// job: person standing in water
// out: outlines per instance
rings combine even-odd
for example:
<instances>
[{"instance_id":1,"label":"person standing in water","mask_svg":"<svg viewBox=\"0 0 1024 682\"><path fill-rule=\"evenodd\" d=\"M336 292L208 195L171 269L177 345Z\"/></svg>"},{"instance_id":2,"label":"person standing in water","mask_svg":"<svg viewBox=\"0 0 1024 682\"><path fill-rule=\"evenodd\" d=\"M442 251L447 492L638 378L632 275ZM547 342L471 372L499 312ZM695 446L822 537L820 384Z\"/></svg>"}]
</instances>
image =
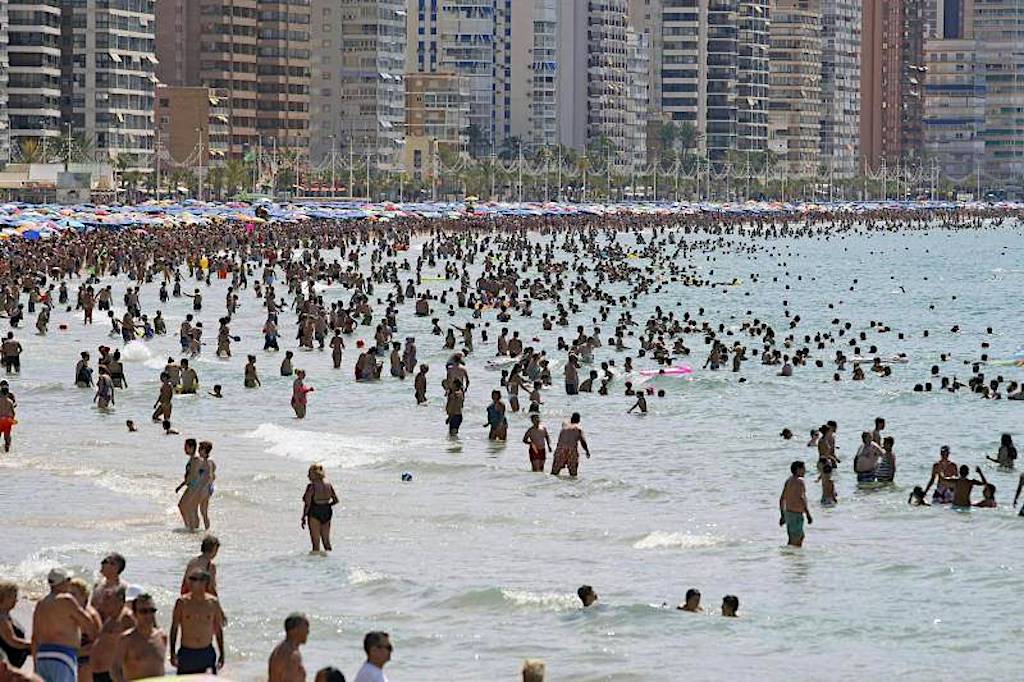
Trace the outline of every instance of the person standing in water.
<instances>
[{"instance_id":1,"label":"person standing in water","mask_svg":"<svg viewBox=\"0 0 1024 682\"><path fill-rule=\"evenodd\" d=\"M12 444L12 431L16 423L15 403L13 396L10 392L8 386L0 386L0 433L3 437L4 452L9 452Z\"/></svg>"},{"instance_id":2,"label":"person standing in water","mask_svg":"<svg viewBox=\"0 0 1024 682\"><path fill-rule=\"evenodd\" d=\"M307 394L314 391L314 388L305 386L304 381L306 374L304 370L296 369L295 374L296 378L293 382L291 403L297 419L304 419L306 415L307 405Z\"/></svg>"},{"instance_id":3,"label":"person standing in water","mask_svg":"<svg viewBox=\"0 0 1024 682\"><path fill-rule=\"evenodd\" d=\"M551 474L556 476L560 474L563 469L567 468L571 477L575 478L578 474L579 454L579 447L582 446L587 458L592 457L581 426L581 415L577 412L572 414L569 422L563 424L559 434L554 454Z\"/></svg>"},{"instance_id":4,"label":"person standing in water","mask_svg":"<svg viewBox=\"0 0 1024 682\"><path fill-rule=\"evenodd\" d=\"M501 391L495 390L491 393L492 403L487 408L487 423L483 425L489 428L488 440L492 441L503 441L507 440L507 430L506 407L501 398Z\"/></svg>"},{"instance_id":5,"label":"person standing in water","mask_svg":"<svg viewBox=\"0 0 1024 682\"><path fill-rule=\"evenodd\" d=\"M551 450L551 443L548 430L541 424L540 415L535 413L530 415L531 425L524 435L522 441L529 446L528 454L532 472L544 472L547 451Z\"/></svg>"},{"instance_id":6,"label":"person standing in water","mask_svg":"<svg viewBox=\"0 0 1024 682\"><path fill-rule=\"evenodd\" d=\"M954 492L953 487L947 484L947 479L954 479L957 474L957 466L950 458L950 449L948 445L943 445L940 450L940 460L933 464L930 479L924 490L926 494L934 483L936 487L932 499L932 504L949 504L953 502Z\"/></svg>"},{"instance_id":7,"label":"person standing in water","mask_svg":"<svg viewBox=\"0 0 1024 682\"><path fill-rule=\"evenodd\" d=\"M306 488L303 498L303 512L301 522L302 528L308 528L313 552L320 552L321 542L325 551L332 551L330 536L331 523L333 515L333 506L338 505L339 499L333 486L327 478L323 466L319 464L312 464L308 471L309 483Z\"/></svg>"},{"instance_id":8,"label":"person standing in water","mask_svg":"<svg viewBox=\"0 0 1024 682\"><path fill-rule=\"evenodd\" d=\"M209 441L201 441L198 446L199 464L198 476L199 480L196 492L196 499L198 510L202 517L205 530L209 530L211 525L209 518L209 502L215 490L214 484L216 477L216 464L210 457L214 445Z\"/></svg>"},{"instance_id":9,"label":"person standing in water","mask_svg":"<svg viewBox=\"0 0 1024 682\"><path fill-rule=\"evenodd\" d=\"M795 460L791 465L791 475L785 483L779 499L780 516L779 525L787 527L788 545L801 548L804 540L804 516L808 524L814 523L807 502L805 485L803 480L806 470L804 462Z\"/></svg>"}]
</instances>

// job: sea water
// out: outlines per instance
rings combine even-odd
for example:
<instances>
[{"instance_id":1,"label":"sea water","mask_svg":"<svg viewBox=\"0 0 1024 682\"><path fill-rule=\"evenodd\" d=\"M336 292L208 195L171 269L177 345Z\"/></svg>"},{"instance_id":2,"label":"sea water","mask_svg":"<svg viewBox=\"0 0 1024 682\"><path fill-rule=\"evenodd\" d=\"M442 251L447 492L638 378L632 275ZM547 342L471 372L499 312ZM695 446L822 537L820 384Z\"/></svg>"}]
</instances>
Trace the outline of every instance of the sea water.
<instances>
[{"instance_id":1,"label":"sea water","mask_svg":"<svg viewBox=\"0 0 1024 682\"><path fill-rule=\"evenodd\" d=\"M641 323L654 308L698 312L737 331L743 319L770 319L781 339L789 330L783 300L800 319L798 338L848 320L885 354L906 352L911 362L893 367L893 377L832 383L834 347L814 352L826 368L799 367L790 379L751 359L739 373L700 370L708 349L700 335L689 336L694 376L652 380L668 396L649 399L650 415L625 415L632 402L616 382L610 396L565 396L560 375L544 394L543 417L553 436L571 411L579 410L594 458L582 462L578 481L531 473L521 437L528 424L525 413L511 415L507 446L487 442L484 409L500 374L484 369L501 326L517 329L561 360L553 342L597 314L592 304L565 329L543 333L539 319L554 306L538 301L533 318L502 325L486 312L490 340L468 358L472 382L460 439L447 438L440 384L447 352L406 302L396 338L415 335L421 360L430 363L428 406L415 405L411 379L357 385L352 379L356 339L373 337L365 327L349 338L342 370L331 369L330 351L296 352L295 366L308 370L309 418L297 422L289 407L291 379L278 376L282 354L262 352L262 310L247 289L230 328L242 338L229 361L215 358L216 319L224 313L225 281L203 286L206 347L194 364L203 387L199 396L175 396L173 422L183 435L166 437L149 419L163 362L180 356L176 330L192 302L183 298L159 305L156 284L143 287L144 310L163 309L170 334L127 350L127 388L107 415L91 404L93 392L72 386L78 352L120 343L101 314L86 328L79 313L54 312L49 336L36 337L30 325L16 334L25 347L22 375L10 379L20 405L14 452L0 457L0 574L39 596L49 567L61 564L91 579L104 553L115 549L127 557L126 579L154 594L166 629L186 560L197 553L200 535L180 531L174 491L184 469L183 437L213 440L218 477L211 507L213 530L221 539L220 594L231 623L226 631L229 673L237 679L260 679L288 612L305 611L313 623L304 654L308 671L333 664L352 676L362 660L361 637L371 628L389 631L396 649L387 673L394 681L515 679L522 658L544 658L553 680L669 681L684 679L952 679L962 663L984 678L1014 677L1021 626L1012 608L1024 562L1024 522L1009 505L1018 477L986 466L1001 508L964 513L907 506L909 489L926 481L941 444L950 443L956 463L980 464L997 450L1001 431L1018 432L1024 403L912 390L934 363L965 381L986 340L992 357L1008 357L1022 342L1024 271L1020 225L986 231L934 231L762 242L741 239L689 257L712 281L743 280L737 287L689 288L674 284L638 300L634 316ZM824 511L811 474L807 483L814 516L803 550L788 549L778 522L778 494L793 459L815 460L806 432L830 418L839 422L838 507ZM322 461L339 494L331 556L312 556L300 519L307 466ZM860 435L877 415L886 417L898 457L895 489L858 492L850 465ZM242 367L247 353L256 353L263 389L244 390ZM706 615L674 610L690 586L702 590ZM582 611L573 593L586 582L600 594L599 607ZM740 597L740 619L716 615L724 594ZM294 348L294 315L281 315L282 348ZM596 361L636 356L637 338L628 354L599 348ZM988 371L1020 380L1021 369L1005 367ZM223 401L205 395L215 382L224 385ZM889 334L873 333L872 319L893 327ZM128 434L124 420L135 419L141 431ZM778 436L785 426L797 435L788 443ZM614 330L615 309L601 336ZM332 287L326 299L349 295ZM434 292L453 284L428 282ZM116 280L116 301L127 283Z\"/></svg>"}]
</instances>

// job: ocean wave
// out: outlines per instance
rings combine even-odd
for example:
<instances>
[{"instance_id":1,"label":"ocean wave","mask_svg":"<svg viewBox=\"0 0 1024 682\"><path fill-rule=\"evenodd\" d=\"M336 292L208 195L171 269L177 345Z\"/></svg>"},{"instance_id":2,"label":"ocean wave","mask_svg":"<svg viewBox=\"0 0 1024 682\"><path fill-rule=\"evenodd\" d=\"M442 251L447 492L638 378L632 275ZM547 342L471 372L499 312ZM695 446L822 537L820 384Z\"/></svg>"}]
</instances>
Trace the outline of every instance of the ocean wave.
<instances>
[{"instance_id":1,"label":"ocean wave","mask_svg":"<svg viewBox=\"0 0 1024 682\"><path fill-rule=\"evenodd\" d=\"M322 432L291 428L271 423L262 423L254 430L244 435L244 437L263 441L269 445L265 451L273 455L308 463L319 462L328 467L347 468L357 468L376 464L385 460L381 440L348 436L327 432Z\"/></svg>"},{"instance_id":2,"label":"ocean wave","mask_svg":"<svg viewBox=\"0 0 1024 682\"><path fill-rule=\"evenodd\" d=\"M579 601L576 595L569 593L545 592L536 592L507 588L495 587L468 592L445 600L439 606L460 609L486 609L511 607L531 611L562 612L578 609Z\"/></svg>"},{"instance_id":3,"label":"ocean wave","mask_svg":"<svg viewBox=\"0 0 1024 682\"><path fill-rule=\"evenodd\" d=\"M685 533L654 531L632 543L634 548L643 550L658 549L693 549L717 546L726 543L725 539L717 536L703 534L697 535Z\"/></svg>"}]
</instances>

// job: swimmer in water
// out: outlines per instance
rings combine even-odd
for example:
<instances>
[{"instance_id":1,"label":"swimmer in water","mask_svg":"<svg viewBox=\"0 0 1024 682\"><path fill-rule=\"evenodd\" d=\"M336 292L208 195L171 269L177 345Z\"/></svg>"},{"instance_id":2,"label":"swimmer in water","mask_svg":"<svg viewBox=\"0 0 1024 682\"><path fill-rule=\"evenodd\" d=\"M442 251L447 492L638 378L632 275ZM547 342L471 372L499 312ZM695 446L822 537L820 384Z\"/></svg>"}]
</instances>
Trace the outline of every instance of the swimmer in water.
<instances>
[{"instance_id":1,"label":"swimmer in water","mask_svg":"<svg viewBox=\"0 0 1024 682\"><path fill-rule=\"evenodd\" d=\"M926 499L926 491L920 486L915 486L908 499L908 503L912 506L931 506Z\"/></svg>"},{"instance_id":2,"label":"swimmer in water","mask_svg":"<svg viewBox=\"0 0 1024 682\"><path fill-rule=\"evenodd\" d=\"M522 442L528 445L528 454L532 472L544 472L547 451L551 451L551 443L548 430L541 423L540 415L535 413L530 415L531 425L522 438Z\"/></svg>"},{"instance_id":3,"label":"swimmer in water","mask_svg":"<svg viewBox=\"0 0 1024 682\"><path fill-rule=\"evenodd\" d=\"M129 433L134 433L138 431L134 421L129 419L130 420L126 420L126 426Z\"/></svg>"},{"instance_id":4,"label":"swimmer in water","mask_svg":"<svg viewBox=\"0 0 1024 682\"><path fill-rule=\"evenodd\" d=\"M577 594L584 608L588 608L598 601L598 596L591 585L582 585L577 589Z\"/></svg>"},{"instance_id":5,"label":"swimmer in water","mask_svg":"<svg viewBox=\"0 0 1024 682\"><path fill-rule=\"evenodd\" d=\"M639 391L635 392L636 400L635 404L626 412L629 414L638 409L640 414L647 414L647 403L645 395L643 391Z\"/></svg>"}]
</instances>

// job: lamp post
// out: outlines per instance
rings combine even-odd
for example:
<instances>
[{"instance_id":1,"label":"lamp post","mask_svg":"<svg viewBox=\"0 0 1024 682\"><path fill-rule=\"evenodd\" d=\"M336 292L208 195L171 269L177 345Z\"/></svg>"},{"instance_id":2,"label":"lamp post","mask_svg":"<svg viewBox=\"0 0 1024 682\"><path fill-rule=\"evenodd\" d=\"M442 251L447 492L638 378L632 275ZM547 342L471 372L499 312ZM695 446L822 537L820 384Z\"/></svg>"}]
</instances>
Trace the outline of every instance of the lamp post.
<instances>
[{"instance_id":1,"label":"lamp post","mask_svg":"<svg viewBox=\"0 0 1024 682\"><path fill-rule=\"evenodd\" d=\"M202 136L202 128L197 126L194 130L197 134L198 160L198 200L203 201L203 179L204 163L203 165L204 148Z\"/></svg>"},{"instance_id":2,"label":"lamp post","mask_svg":"<svg viewBox=\"0 0 1024 682\"><path fill-rule=\"evenodd\" d=\"M331 143L331 198L332 200L336 198L336 171L335 166L336 144L336 136L332 134L330 135Z\"/></svg>"}]
</instances>

